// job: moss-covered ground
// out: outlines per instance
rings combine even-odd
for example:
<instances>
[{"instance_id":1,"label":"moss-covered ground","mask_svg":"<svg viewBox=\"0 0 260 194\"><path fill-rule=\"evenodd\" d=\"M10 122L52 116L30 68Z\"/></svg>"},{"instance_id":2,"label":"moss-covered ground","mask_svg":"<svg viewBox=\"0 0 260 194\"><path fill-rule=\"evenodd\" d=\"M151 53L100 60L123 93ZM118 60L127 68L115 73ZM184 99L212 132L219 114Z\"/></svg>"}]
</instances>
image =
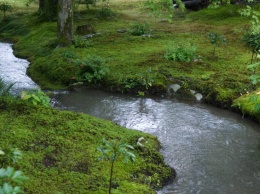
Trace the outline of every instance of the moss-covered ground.
<instances>
[{"instance_id":1,"label":"moss-covered ground","mask_svg":"<svg viewBox=\"0 0 260 194\"><path fill-rule=\"evenodd\" d=\"M89 46L85 48L76 48L72 45L66 48L56 48L57 22L42 22L37 14L37 4L32 4L27 8L25 4L26 0L9 1L15 9L11 13L7 12L7 18L1 21L0 30L0 40L14 42L15 55L28 59L31 63L27 73L43 88L54 89L64 89L75 82L74 78L80 70L80 66L74 63L72 59L83 59L90 56L100 56L106 60L111 73L99 85L102 89L125 93L143 91L147 94L160 94L165 93L169 84L178 83L184 88L192 89L202 93L205 101L220 107L230 108L235 99L236 110L250 115L257 120L260 120L259 114L253 111L254 105L247 93L251 93L251 85L248 77L252 74L246 67L250 64L251 52L242 42L242 37L250 24L249 20L239 15L238 10L244 5L233 5L225 6L215 9L206 9L195 12L194 11L176 12L171 23L149 16L149 10L145 10L141 1L131 1L115 0L110 2L110 7L115 16L105 18L99 16L101 5L87 9L82 5L74 12L74 27L90 23L98 34L88 39ZM1 136L7 143L11 143L25 151L24 158L25 163L22 167L30 177L30 181L26 184L26 188L29 193L41 193L29 189L38 189L44 191L68 191L67 193L74 193L73 189L81 188L83 193L88 190L98 193L105 192L108 176L105 172L109 164L94 162L97 156L95 150L102 137L120 139L124 137L128 143L134 144L139 136L144 136L151 141L151 147L144 151L138 149L138 165L126 165L119 163L118 178L119 185L118 192L127 193L126 189L130 189L132 193L147 193L152 192L146 184L140 186L150 172L146 172L146 168L151 170L160 169L149 163L143 164L147 160L140 156L150 153L147 158L151 158L155 141L153 137L134 131L130 132L111 123L103 121L84 115L66 112L61 112L51 109L35 108L17 103L8 103L7 108L2 101L1 108L1 120L3 132ZM168 46L176 43L183 44L190 43L198 48L197 53L199 59L189 62L179 62L165 60L164 55ZM148 22L152 30L151 37L133 36L129 32L121 33L117 31L121 29L127 30L135 22ZM228 45L216 47L216 56L212 56L213 46L207 38L207 32L216 32L224 36ZM152 86L147 89L139 86L131 88L135 79L140 78L140 74L145 75L152 81ZM133 178L136 173L142 173L137 180ZM163 167L167 177L170 171ZM251 94L258 96L257 88L252 89L257 91ZM260 10L257 4L254 9ZM145 74L150 67L149 75ZM161 158L156 151L156 156ZM135 180L135 184L130 183Z\"/></svg>"},{"instance_id":2,"label":"moss-covered ground","mask_svg":"<svg viewBox=\"0 0 260 194\"><path fill-rule=\"evenodd\" d=\"M23 186L25 193L57 194L58 192L63 193L92 193L100 194L108 192L110 165L110 161L97 161L101 154L97 149L102 144L102 139L123 141L135 148L133 152L136 156L136 162L132 163L124 163L123 157L116 160L114 170L113 193L134 193L139 194L156 193L152 188L158 188L165 184L173 178L175 172L168 166L164 162L163 156L159 153L160 144L154 136L137 131L123 128L109 121L99 119L83 114L64 111L37 106L31 106L19 100L13 99L0 98L0 144L2 148L11 146L20 149L23 155L22 159L16 167L22 170L29 179ZM137 142L141 136L145 139L144 147L137 146Z\"/></svg>"}]
</instances>

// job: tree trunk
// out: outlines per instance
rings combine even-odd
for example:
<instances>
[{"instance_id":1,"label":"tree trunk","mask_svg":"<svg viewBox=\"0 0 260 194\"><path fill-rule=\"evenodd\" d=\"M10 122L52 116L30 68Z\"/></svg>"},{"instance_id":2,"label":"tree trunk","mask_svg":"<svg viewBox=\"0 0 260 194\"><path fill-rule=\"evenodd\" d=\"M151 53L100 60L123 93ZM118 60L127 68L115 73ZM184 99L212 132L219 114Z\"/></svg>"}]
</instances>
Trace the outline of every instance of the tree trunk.
<instances>
[{"instance_id":1,"label":"tree trunk","mask_svg":"<svg viewBox=\"0 0 260 194\"><path fill-rule=\"evenodd\" d=\"M113 171L115 159L113 159L111 164L110 175L109 188L109 194L113 194L111 193L112 187L113 173Z\"/></svg>"},{"instance_id":2,"label":"tree trunk","mask_svg":"<svg viewBox=\"0 0 260 194\"><path fill-rule=\"evenodd\" d=\"M70 45L73 39L73 15L72 4L72 0L58 0L58 46L66 46Z\"/></svg>"}]
</instances>

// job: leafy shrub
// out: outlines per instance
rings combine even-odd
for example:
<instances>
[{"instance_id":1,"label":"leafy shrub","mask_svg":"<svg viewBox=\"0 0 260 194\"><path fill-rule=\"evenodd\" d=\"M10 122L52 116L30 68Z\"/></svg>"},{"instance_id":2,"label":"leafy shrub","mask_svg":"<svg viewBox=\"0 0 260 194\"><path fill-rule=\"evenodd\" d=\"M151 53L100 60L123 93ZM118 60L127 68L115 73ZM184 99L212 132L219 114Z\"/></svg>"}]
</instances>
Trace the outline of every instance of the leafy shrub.
<instances>
[{"instance_id":1,"label":"leafy shrub","mask_svg":"<svg viewBox=\"0 0 260 194\"><path fill-rule=\"evenodd\" d=\"M98 12L99 17L104 18L111 17L115 15L115 13L108 7L102 7L100 11L99 9L99 14Z\"/></svg>"},{"instance_id":2,"label":"leafy shrub","mask_svg":"<svg viewBox=\"0 0 260 194\"><path fill-rule=\"evenodd\" d=\"M83 36L74 36L73 44L75 47L76 48L85 48L91 45L90 44L87 40L86 40L81 37Z\"/></svg>"},{"instance_id":3,"label":"leafy shrub","mask_svg":"<svg viewBox=\"0 0 260 194\"><path fill-rule=\"evenodd\" d=\"M10 165L17 163L18 159L22 158L21 157L21 152L17 149L8 148L10 149L4 149L0 148L0 157L1 165L3 165L3 166L0 170L0 193L3 194L14 194L23 193L22 189L16 184L21 185L25 180L29 179L27 177L23 175L23 172L19 170L15 170L14 168L9 166ZM8 166L8 167L5 166L9 165Z\"/></svg>"},{"instance_id":4,"label":"leafy shrub","mask_svg":"<svg viewBox=\"0 0 260 194\"><path fill-rule=\"evenodd\" d=\"M126 163L130 160L131 162L135 162L135 160L136 156L129 150L134 150L134 148L130 145L123 142L116 141L114 140L108 141L105 139L103 139L102 144L96 149L101 152L101 156L97 159L100 160L106 160L110 161L111 165L110 170L109 190L109 194L111 194L112 185L114 168L114 163L121 155L123 156Z\"/></svg>"},{"instance_id":5,"label":"leafy shrub","mask_svg":"<svg viewBox=\"0 0 260 194\"><path fill-rule=\"evenodd\" d=\"M151 32L150 28L150 24L145 22L143 23L137 22L133 24L132 25L128 31L131 32L129 33L135 36L140 36L145 34L149 34Z\"/></svg>"},{"instance_id":6,"label":"leafy shrub","mask_svg":"<svg viewBox=\"0 0 260 194\"><path fill-rule=\"evenodd\" d=\"M68 59L76 59L77 57L78 56L74 53L68 50L65 51L59 55L62 57Z\"/></svg>"},{"instance_id":7,"label":"leafy shrub","mask_svg":"<svg viewBox=\"0 0 260 194\"><path fill-rule=\"evenodd\" d=\"M0 96L6 96L10 95L10 91L14 84L14 83L7 85L5 83L3 80L3 79L0 78Z\"/></svg>"},{"instance_id":8,"label":"leafy shrub","mask_svg":"<svg viewBox=\"0 0 260 194\"><path fill-rule=\"evenodd\" d=\"M226 44L226 38L225 40L224 36L217 34L219 33L213 32L209 32L208 34L207 32L207 37L210 41L210 43L214 46L213 51L213 56L215 56L215 53L216 47L222 44Z\"/></svg>"},{"instance_id":9,"label":"leafy shrub","mask_svg":"<svg viewBox=\"0 0 260 194\"><path fill-rule=\"evenodd\" d=\"M7 147L9 148L0 148L0 167L6 167L11 164L13 163L17 163L18 161L19 160L20 160L22 155L20 150L19 150L15 148Z\"/></svg>"},{"instance_id":10,"label":"leafy shrub","mask_svg":"<svg viewBox=\"0 0 260 194\"><path fill-rule=\"evenodd\" d=\"M260 92L257 92L259 93L255 93L257 94L255 95L250 96L249 101L249 102L253 102L255 104L254 109L255 112L257 112L255 113L260 112L260 103L258 99L260 98Z\"/></svg>"},{"instance_id":11,"label":"leafy shrub","mask_svg":"<svg viewBox=\"0 0 260 194\"><path fill-rule=\"evenodd\" d=\"M21 95L21 99L28 102L29 103L33 105L42 105L48 107L50 107L50 98L43 92L39 89L40 90L34 91L36 90L28 91L23 91Z\"/></svg>"},{"instance_id":12,"label":"leafy shrub","mask_svg":"<svg viewBox=\"0 0 260 194\"><path fill-rule=\"evenodd\" d=\"M249 78L249 79L253 85L256 85L260 83L260 71L259 73L260 67L260 62L256 62L256 63L251 64L246 67L252 72L252 74Z\"/></svg>"},{"instance_id":13,"label":"leafy shrub","mask_svg":"<svg viewBox=\"0 0 260 194\"><path fill-rule=\"evenodd\" d=\"M179 61L184 62L189 62L193 60L195 58L195 54L197 50L197 47L190 44L191 43L186 43L188 44L182 46L176 43L172 43L172 45L168 47L166 52L164 56L167 60Z\"/></svg>"},{"instance_id":14,"label":"leafy shrub","mask_svg":"<svg viewBox=\"0 0 260 194\"><path fill-rule=\"evenodd\" d=\"M144 85L145 87L145 89L148 90L148 88L152 86L152 83L155 81L152 79L151 72L152 74L152 69L151 67L147 69L146 72L140 74L136 74L139 76L139 81L143 87Z\"/></svg>"},{"instance_id":15,"label":"leafy shrub","mask_svg":"<svg viewBox=\"0 0 260 194\"><path fill-rule=\"evenodd\" d=\"M22 171L18 170L14 170L14 168L12 167L9 167L5 168L1 168L0 171L0 193L3 194L14 194L23 193L22 189L18 186L11 186L14 184L19 184L23 183L24 180L27 180L27 177L24 176Z\"/></svg>"},{"instance_id":16,"label":"leafy shrub","mask_svg":"<svg viewBox=\"0 0 260 194\"><path fill-rule=\"evenodd\" d=\"M129 90L134 88L140 85L140 83L138 79L132 78L125 78L121 80L121 83L124 88L124 90L129 91Z\"/></svg>"},{"instance_id":17,"label":"leafy shrub","mask_svg":"<svg viewBox=\"0 0 260 194\"><path fill-rule=\"evenodd\" d=\"M6 2L1 4L0 5L0 12L1 10L4 14L4 20L6 17L6 12L9 11L9 13L12 9L12 6L6 3Z\"/></svg>"},{"instance_id":18,"label":"leafy shrub","mask_svg":"<svg viewBox=\"0 0 260 194\"><path fill-rule=\"evenodd\" d=\"M260 46L260 33L255 34L251 33L249 33L244 35L242 40L246 45L247 46L250 48L252 53L251 58L251 65L257 57L258 52L259 54Z\"/></svg>"},{"instance_id":19,"label":"leafy shrub","mask_svg":"<svg viewBox=\"0 0 260 194\"><path fill-rule=\"evenodd\" d=\"M76 60L75 62L80 68L79 74L76 76L76 80L78 81L82 81L90 83L95 84L99 82L104 79L107 74L109 73L109 69L105 64L105 60L98 56L92 56L92 57L84 59L85 60Z\"/></svg>"},{"instance_id":20,"label":"leafy shrub","mask_svg":"<svg viewBox=\"0 0 260 194\"><path fill-rule=\"evenodd\" d=\"M166 18L169 22L171 22L173 17L174 12L174 8L173 3L176 4L177 4L179 10L183 11L185 10L185 6L183 2L180 0L170 0L172 1L167 0L163 0L155 1L151 0L147 0L145 1L144 2L144 6L148 11L149 9L150 14L156 17L158 17L164 19Z\"/></svg>"},{"instance_id":21,"label":"leafy shrub","mask_svg":"<svg viewBox=\"0 0 260 194\"><path fill-rule=\"evenodd\" d=\"M123 77L125 78L120 79L120 82L123 87L124 92L125 91L128 91L132 89L136 89L145 90L147 91L152 85L154 81L152 78L152 69L150 66L145 72L139 73L134 76L135 77L127 78ZM142 91L137 92L139 93L139 96L143 96L141 95L140 94L145 93Z\"/></svg>"}]
</instances>

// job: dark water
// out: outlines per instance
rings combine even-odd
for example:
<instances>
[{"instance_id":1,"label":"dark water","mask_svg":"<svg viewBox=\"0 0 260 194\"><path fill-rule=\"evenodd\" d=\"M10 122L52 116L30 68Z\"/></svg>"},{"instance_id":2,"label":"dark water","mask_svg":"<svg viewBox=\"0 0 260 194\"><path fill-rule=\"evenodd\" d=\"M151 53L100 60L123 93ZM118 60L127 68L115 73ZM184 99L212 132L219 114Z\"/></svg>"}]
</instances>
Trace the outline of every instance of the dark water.
<instances>
[{"instance_id":1,"label":"dark water","mask_svg":"<svg viewBox=\"0 0 260 194\"><path fill-rule=\"evenodd\" d=\"M54 92L53 106L62 109L68 109L87 113L102 118L107 119L126 127L136 129L156 135L162 143L163 147L161 151L165 157L166 162L171 166L175 168L177 172L177 179L162 190L157 192L160 194L191 194L195 193L208 194L213 194L217 193L222 194L260 194L260 159L258 156L257 145L260 140L260 128L258 124L249 121L236 114L209 106L202 103L163 98L139 98L128 96L108 93L100 91L90 90L82 90L71 92ZM32 88L37 88L37 86L31 79L26 76L25 72L28 65L27 61L15 58L12 54L11 46L8 44L0 44L0 75L7 83L16 82L14 92Z\"/></svg>"}]
</instances>

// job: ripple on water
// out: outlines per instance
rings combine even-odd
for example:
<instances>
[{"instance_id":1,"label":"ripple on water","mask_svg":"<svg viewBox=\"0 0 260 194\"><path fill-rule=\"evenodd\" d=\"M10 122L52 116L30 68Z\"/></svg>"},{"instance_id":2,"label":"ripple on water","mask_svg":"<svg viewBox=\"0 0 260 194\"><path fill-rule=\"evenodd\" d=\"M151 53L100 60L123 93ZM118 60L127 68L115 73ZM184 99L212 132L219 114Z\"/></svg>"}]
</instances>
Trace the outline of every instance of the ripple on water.
<instances>
[{"instance_id":1,"label":"ripple on water","mask_svg":"<svg viewBox=\"0 0 260 194\"><path fill-rule=\"evenodd\" d=\"M259 181L260 175L260 161L256 156L256 151L259 137L259 125L243 119L239 115L199 103L182 102L175 99L167 99L137 98L128 96L114 95L99 91L87 90L89 91L72 92L68 95L58 95L54 98L66 107L71 107L75 110L103 118L111 120L125 127L136 129L151 133L158 137L163 146L161 151L165 157L166 162L176 169L177 173L177 179L157 193L164 194L178 194L203 193L207 194L216 193L242 193L259 193L260 189Z\"/></svg>"}]
</instances>

